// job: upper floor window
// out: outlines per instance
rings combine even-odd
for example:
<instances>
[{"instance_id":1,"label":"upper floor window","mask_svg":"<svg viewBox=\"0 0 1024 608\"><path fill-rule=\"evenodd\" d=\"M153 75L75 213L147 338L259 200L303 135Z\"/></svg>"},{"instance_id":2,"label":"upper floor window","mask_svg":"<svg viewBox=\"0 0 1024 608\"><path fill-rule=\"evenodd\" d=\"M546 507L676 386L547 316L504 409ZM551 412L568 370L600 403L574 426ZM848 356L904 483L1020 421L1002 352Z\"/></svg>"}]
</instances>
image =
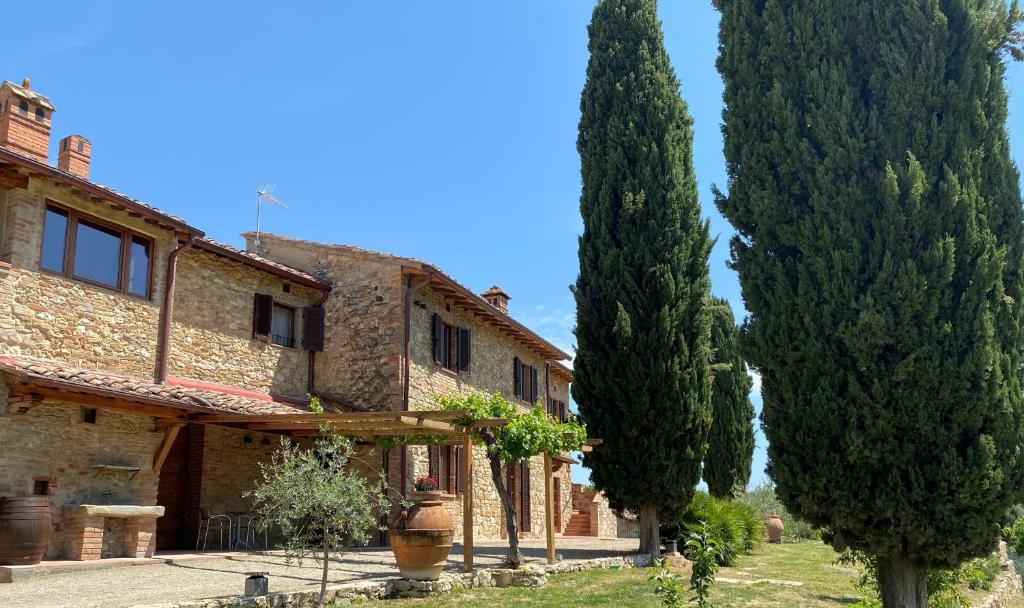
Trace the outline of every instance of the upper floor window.
<instances>
[{"instance_id":1,"label":"upper floor window","mask_svg":"<svg viewBox=\"0 0 1024 608\"><path fill-rule=\"evenodd\" d=\"M123 228L83 215L76 211L51 204L46 204L40 266L46 270L148 299L151 291L150 279L152 272L152 240Z\"/></svg>"},{"instance_id":2,"label":"upper floor window","mask_svg":"<svg viewBox=\"0 0 1024 608\"><path fill-rule=\"evenodd\" d=\"M273 305L272 320L271 341L272 343L291 348L294 347L294 337L295 309L290 307L276 303Z\"/></svg>"},{"instance_id":3,"label":"upper floor window","mask_svg":"<svg viewBox=\"0 0 1024 608\"><path fill-rule=\"evenodd\" d=\"M29 109L29 105L26 101L22 100L19 104L19 111L22 116L28 116Z\"/></svg>"},{"instance_id":4,"label":"upper floor window","mask_svg":"<svg viewBox=\"0 0 1024 608\"><path fill-rule=\"evenodd\" d=\"M536 367L527 365L515 356L513 363L513 393L518 399L528 402L532 405L537 403L539 386L538 371Z\"/></svg>"},{"instance_id":5,"label":"upper floor window","mask_svg":"<svg viewBox=\"0 0 1024 608\"><path fill-rule=\"evenodd\" d=\"M440 315L434 313L432 319L432 348L434 362L444 368L457 373L470 371L471 357L471 331L467 328L456 326L444 322Z\"/></svg>"},{"instance_id":6,"label":"upper floor window","mask_svg":"<svg viewBox=\"0 0 1024 608\"><path fill-rule=\"evenodd\" d=\"M566 422L568 419L568 412L566 404L564 401L553 399L549 399L548 408L548 414L552 417L561 422Z\"/></svg>"},{"instance_id":7,"label":"upper floor window","mask_svg":"<svg viewBox=\"0 0 1024 608\"><path fill-rule=\"evenodd\" d=\"M297 308L292 306L275 301L272 295L256 293L254 297L253 322L253 335L255 339L290 348L295 348L297 335L296 324ZM324 347L325 327L325 318L324 309L319 306L306 306L302 312L302 348L309 351L322 351Z\"/></svg>"},{"instance_id":8,"label":"upper floor window","mask_svg":"<svg viewBox=\"0 0 1024 608\"><path fill-rule=\"evenodd\" d=\"M45 111L41 108L37 108L35 111L35 118L37 122L44 122L45 118Z\"/></svg>"}]
</instances>

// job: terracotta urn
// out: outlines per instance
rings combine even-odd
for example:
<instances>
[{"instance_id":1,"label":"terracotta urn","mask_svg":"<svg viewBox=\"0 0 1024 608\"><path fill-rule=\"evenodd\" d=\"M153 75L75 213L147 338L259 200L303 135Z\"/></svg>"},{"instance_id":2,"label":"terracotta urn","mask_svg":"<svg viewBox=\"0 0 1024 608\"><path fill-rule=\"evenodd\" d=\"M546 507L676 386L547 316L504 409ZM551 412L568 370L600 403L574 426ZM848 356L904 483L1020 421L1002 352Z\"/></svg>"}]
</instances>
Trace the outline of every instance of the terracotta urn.
<instances>
[{"instance_id":1,"label":"terracotta urn","mask_svg":"<svg viewBox=\"0 0 1024 608\"><path fill-rule=\"evenodd\" d=\"M401 575L405 578L420 580L438 580L445 565L451 548L454 531L453 522L441 499L441 493L436 491L427 492L410 492L408 498L416 504L407 511L403 509L391 519L389 533L390 543Z\"/></svg>"},{"instance_id":2,"label":"terracotta urn","mask_svg":"<svg viewBox=\"0 0 1024 608\"><path fill-rule=\"evenodd\" d=\"M768 535L768 539L770 543L781 543L784 529L784 525L779 515L772 513L766 522L766 527Z\"/></svg>"}]
</instances>

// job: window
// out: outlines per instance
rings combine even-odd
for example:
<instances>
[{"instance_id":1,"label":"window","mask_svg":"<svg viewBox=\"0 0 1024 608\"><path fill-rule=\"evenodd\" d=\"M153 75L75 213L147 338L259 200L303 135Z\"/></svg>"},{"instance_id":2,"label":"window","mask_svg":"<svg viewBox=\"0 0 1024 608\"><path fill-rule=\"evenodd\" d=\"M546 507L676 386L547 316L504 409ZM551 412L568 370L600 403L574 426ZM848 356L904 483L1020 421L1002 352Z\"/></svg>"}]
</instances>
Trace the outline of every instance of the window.
<instances>
[{"instance_id":1,"label":"window","mask_svg":"<svg viewBox=\"0 0 1024 608\"><path fill-rule=\"evenodd\" d=\"M469 329L449 324L443 321L439 314L434 313L432 319L432 347L434 362L444 368L457 373L470 371L471 351L471 333Z\"/></svg>"},{"instance_id":2,"label":"window","mask_svg":"<svg viewBox=\"0 0 1024 608\"><path fill-rule=\"evenodd\" d=\"M98 283L113 288L117 288L120 271L122 233L83 220L78 222L76 236L74 254L74 277Z\"/></svg>"},{"instance_id":3,"label":"window","mask_svg":"<svg viewBox=\"0 0 1024 608\"><path fill-rule=\"evenodd\" d=\"M532 366L528 366L515 356L513 363L513 394L519 399L527 402L532 405L537 403L539 386L538 369Z\"/></svg>"},{"instance_id":4,"label":"window","mask_svg":"<svg viewBox=\"0 0 1024 608\"><path fill-rule=\"evenodd\" d=\"M22 100L19 104L19 111L22 116L28 116L29 106L26 101Z\"/></svg>"},{"instance_id":5,"label":"window","mask_svg":"<svg viewBox=\"0 0 1024 608\"><path fill-rule=\"evenodd\" d=\"M271 336L271 342L278 345L291 348L294 347L294 331L295 309L290 307L275 303L273 306Z\"/></svg>"},{"instance_id":6,"label":"window","mask_svg":"<svg viewBox=\"0 0 1024 608\"><path fill-rule=\"evenodd\" d=\"M88 424L96 424L97 416L97 408L82 408L81 412L82 414L82 422Z\"/></svg>"},{"instance_id":7,"label":"window","mask_svg":"<svg viewBox=\"0 0 1024 608\"><path fill-rule=\"evenodd\" d=\"M256 293L254 297L253 322L253 338L289 348L296 348L296 324L297 308L286 304L275 302L272 295ZM303 324L304 336L302 342L303 349L313 351L323 350L325 313L322 307L311 306L303 308Z\"/></svg>"},{"instance_id":8,"label":"window","mask_svg":"<svg viewBox=\"0 0 1024 608\"><path fill-rule=\"evenodd\" d=\"M45 211L40 267L46 270L148 299L151 291L152 257L153 240L121 227L88 217L76 211L47 203Z\"/></svg>"},{"instance_id":9,"label":"window","mask_svg":"<svg viewBox=\"0 0 1024 608\"><path fill-rule=\"evenodd\" d=\"M462 457L462 449L458 446L446 446L430 445L428 449L428 475L436 481L440 491L451 494L461 494L463 482L461 477L462 473L461 465Z\"/></svg>"},{"instance_id":10,"label":"window","mask_svg":"<svg viewBox=\"0 0 1024 608\"><path fill-rule=\"evenodd\" d=\"M45 113L43 109L41 108L36 108L35 113L35 118L37 122L44 122L45 118Z\"/></svg>"},{"instance_id":11,"label":"window","mask_svg":"<svg viewBox=\"0 0 1024 608\"><path fill-rule=\"evenodd\" d=\"M33 487L33 495L38 496L46 496L50 494L50 480L45 478L39 478L34 480Z\"/></svg>"},{"instance_id":12,"label":"window","mask_svg":"<svg viewBox=\"0 0 1024 608\"><path fill-rule=\"evenodd\" d=\"M65 249L67 237L68 213L64 210L47 206L44 223L43 246L41 261L42 268L56 272L64 272Z\"/></svg>"},{"instance_id":13,"label":"window","mask_svg":"<svg viewBox=\"0 0 1024 608\"><path fill-rule=\"evenodd\" d=\"M561 422L566 422L568 418L568 412L566 404L564 401L554 399L550 399L548 406L548 414L552 417Z\"/></svg>"}]
</instances>

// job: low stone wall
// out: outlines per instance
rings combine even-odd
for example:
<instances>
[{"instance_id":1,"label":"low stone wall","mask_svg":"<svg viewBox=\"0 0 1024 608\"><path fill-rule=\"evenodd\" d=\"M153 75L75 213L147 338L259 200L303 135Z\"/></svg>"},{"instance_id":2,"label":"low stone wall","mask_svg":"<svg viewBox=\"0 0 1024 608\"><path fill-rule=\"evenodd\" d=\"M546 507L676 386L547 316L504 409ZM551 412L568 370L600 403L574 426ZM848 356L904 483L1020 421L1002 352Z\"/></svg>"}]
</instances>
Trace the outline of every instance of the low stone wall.
<instances>
[{"instance_id":1,"label":"low stone wall","mask_svg":"<svg viewBox=\"0 0 1024 608\"><path fill-rule=\"evenodd\" d=\"M327 587L325 603L347 604L369 599L421 598L436 594L449 593L456 590L495 587L539 587L546 584L550 575L597 569L644 567L649 565L648 555L629 555L631 556L569 561L548 565L527 565L517 570L480 568L468 573L444 573L439 581L418 581L396 578L378 581L357 582ZM290 608L307 608L316 606L319 591L299 591L287 593L272 593L266 596L250 597L239 596L155 605L147 608L274 608L286 606Z\"/></svg>"},{"instance_id":2,"label":"low stone wall","mask_svg":"<svg viewBox=\"0 0 1024 608\"><path fill-rule=\"evenodd\" d=\"M1005 542L1000 542L998 553L1001 559L1002 570L992 585L991 594L978 604L975 608L1007 608L1014 605L1014 599L1024 594L1024 586L1022 586L1022 579L1015 565L1015 561L1009 557ZM1017 561L1021 560L1017 556Z\"/></svg>"}]
</instances>

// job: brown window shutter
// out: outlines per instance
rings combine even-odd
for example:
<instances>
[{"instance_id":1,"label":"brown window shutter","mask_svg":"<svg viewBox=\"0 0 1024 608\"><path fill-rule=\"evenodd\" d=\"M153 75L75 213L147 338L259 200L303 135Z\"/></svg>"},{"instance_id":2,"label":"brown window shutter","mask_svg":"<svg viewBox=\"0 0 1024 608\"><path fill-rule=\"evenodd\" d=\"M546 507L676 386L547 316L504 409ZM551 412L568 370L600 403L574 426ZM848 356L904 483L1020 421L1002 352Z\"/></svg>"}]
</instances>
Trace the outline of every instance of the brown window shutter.
<instances>
[{"instance_id":1,"label":"brown window shutter","mask_svg":"<svg viewBox=\"0 0 1024 608\"><path fill-rule=\"evenodd\" d=\"M530 405L535 405L537 402L539 394L538 369L532 366L530 367L531 385L531 390L529 396Z\"/></svg>"},{"instance_id":2,"label":"brown window shutter","mask_svg":"<svg viewBox=\"0 0 1024 608\"><path fill-rule=\"evenodd\" d=\"M304 350L321 352L324 348L325 332L325 310L320 306L308 306L303 308L303 325L302 346Z\"/></svg>"},{"instance_id":3,"label":"brown window shutter","mask_svg":"<svg viewBox=\"0 0 1024 608\"><path fill-rule=\"evenodd\" d=\"M432 445L428 447L428 474L435 482L440 483L438 472L439 468L440 452L440 446Z\"/></svg>"},{"instance_id":4,"label":"brown window shutter","mask_svg":"<svg viewBox=\"0 0 1024 608\"><path fill-rule=\"evenodd\" d=\"M471 352L471 333L469 329L460 327L457 330L457 367L458 371L470 372Z\"/></svg>"},{"instance_id":5,"label":"brown window shutter","mask_svg":"<svg viewBox=\"0 0 1024 608\"><path fill-rule=\"evenodd\" d=\"M271 333L273 308L273 299L272 295L256 293L254 300L253 327L253 334L255 338L260 340L269 341Z\"/></svg>"},{"instance_id":6,"label":"brown window shutter","mask_svg":"<svg viewBox=\"0 0 1024 608\"><path fill-rule=\"evenodd\" d=\"M514 357L513 373L513 382L514 388L513 392L516 398L521 398L523 393L522 388L521 363L518 357Z\"/></svg>"},{"instance_id":7,"label":"brown window shutter","mask_svg":"<svg viewBox=\"0 0 1024 608\"><path fill-rule=\"evenodd\" d=\"M462 490L462 446L455 446L454 451L454 464L455 468L454 485L454 493L457 495L461 494Z\"/></svg>"},{"instance_id":8,"label":"brown window shutter","mask_svg":"<svg viewBox=\"0 0 1024 608\"><path fill-rule=\"evenodd\" d=\"M559 418L562 423L567 422L567 407L565 402L559 401Z\"/></svg>"},{"instance_id":9,"label":"brown window shutter","mask_svg":"<svg viewBox=\"0 0 1024 608\"><path fill-rule=\"evenodd\" d=\"M521 493L520 499L522 515L522 532L530 532L532 527L531 506L530 473L527 461L523 461L520 465Z\"/></svg>"},{"instance_id":10,"label":"brown window shutter","mask_svg":"<svg viewBox=\"0 0 1024 608\"><path fill-rule=\"evenodd\" d=\"M434 313L432 317L432 346L434 362L439 365L443 363L444 349L444 325L440 315Z\"/></svg>"}]
</instances>

